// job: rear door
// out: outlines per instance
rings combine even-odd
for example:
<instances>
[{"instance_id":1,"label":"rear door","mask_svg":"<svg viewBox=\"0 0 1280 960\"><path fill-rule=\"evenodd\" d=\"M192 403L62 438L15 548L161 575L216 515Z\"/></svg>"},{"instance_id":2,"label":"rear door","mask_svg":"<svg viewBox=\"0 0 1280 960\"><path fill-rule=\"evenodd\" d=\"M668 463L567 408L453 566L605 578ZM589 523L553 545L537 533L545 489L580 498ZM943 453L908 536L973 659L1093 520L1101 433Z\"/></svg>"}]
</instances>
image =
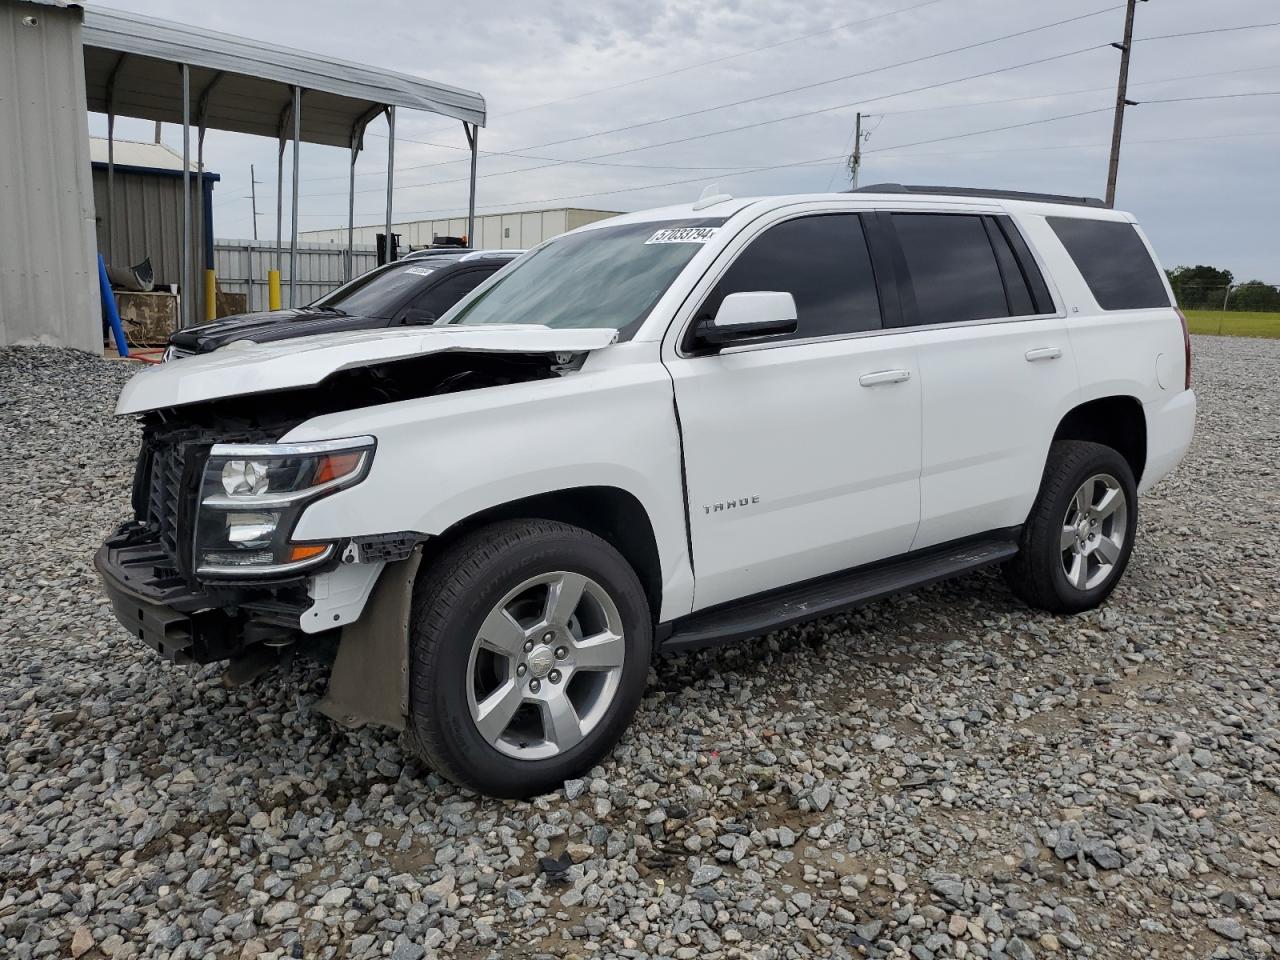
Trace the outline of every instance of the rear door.
<instances>
[{"instance_id":1,"label":"rear door","mask_svg":"<svg viewBox=\"0 0 1280 960\"><path fill-rule=\"evenodd\" d=\"M775 213L751 227L725 253L692 294L693 308L677 331L681 339L665 356L673 379L684 449L690 531L696 580L694 610L902 553L909 547L918 519L920 448L920 387L913 334L883 327L882 298L887 297L896 311L896 289L878 285L863 220L857 212L798 214ZM791 292L798 307L799 327L791 338L731 347L719 353L699 352L685 333L699 318L712 316L727 293L764 290Z\"/></svg>"},{"instance_id":2,"label":"rear door","mask_svg":"<svg viewBox=\"0 0 1280 960\"><path fill-rule=\"evenodd\" d=\"M917 549L1023 523L1037 492L1051 439L1062 416L1074 405L1079 386L1065 323L1034 257L1012 220L1004 214L956 212L886 212L878 215L898 242L903 321L914 333L919 357L923 418L920 526L912 547Z\"/></svg>"}]
</instances>

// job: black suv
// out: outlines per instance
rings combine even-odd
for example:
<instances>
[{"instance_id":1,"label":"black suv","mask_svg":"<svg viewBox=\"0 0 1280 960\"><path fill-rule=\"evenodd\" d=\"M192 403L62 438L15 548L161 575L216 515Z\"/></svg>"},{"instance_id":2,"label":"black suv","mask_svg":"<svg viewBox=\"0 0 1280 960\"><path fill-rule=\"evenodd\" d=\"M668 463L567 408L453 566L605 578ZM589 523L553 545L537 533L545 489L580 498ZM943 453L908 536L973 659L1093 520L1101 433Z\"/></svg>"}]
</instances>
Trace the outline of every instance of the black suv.
<instances>
[{"instance_id":1,"label":"black suv","mask_svg":"<svg viewBox=\"0 0 1280 960\"><path fill-rule=\"evenodd\" d=\"M524 251L431 251L375 268L313 302L300 308L229 316L175 332L170 338L165 360L213 351L234 341L247 340L261 343L334 332L431 323L469 292Z\"/></svg>"}]
</instances>

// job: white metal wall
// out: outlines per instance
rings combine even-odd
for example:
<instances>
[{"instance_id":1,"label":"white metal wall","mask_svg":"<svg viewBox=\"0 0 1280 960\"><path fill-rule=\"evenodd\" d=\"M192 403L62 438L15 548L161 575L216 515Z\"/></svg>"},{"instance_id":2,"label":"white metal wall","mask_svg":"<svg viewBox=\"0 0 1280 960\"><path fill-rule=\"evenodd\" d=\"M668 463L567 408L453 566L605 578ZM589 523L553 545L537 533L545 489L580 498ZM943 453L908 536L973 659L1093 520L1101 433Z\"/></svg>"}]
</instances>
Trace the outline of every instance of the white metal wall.
<instances>
[{"instance_id":1,"label":"white metal wall","mask_svg":"<svg viewBox=\"0 0 1280 960\"><path fill-rule=\"evenodd\" d=\"M485 215L476 217L476 241L471 245L478 249L527 249L549 238L586 224L619 215L615 212L569 208ZM467 230L467 221L466 217L393 223L393 232L400 234L401 244L417 248L429 245L435 236L464 236ZM301 232L299 238L314 242L345 246L348 234L345 228ZM355 227L354 237L357 244L374 244L376 235L384 230L384 225Z\"/></svg>"},{"instance_id":2,"label":"white metal wall","mask_svg":"<svg viewBox=\"0 0 1280 960\"><path fill-rule=\"evenodd\" d=\"M0 0L0 344L51 344L101 352L103 344L97 272L93 199L91 182L82 49L80 43L81 9Z\"/></svg>"},{"instance_id":3,"label":"white metal wall","mask_svg":"<svg viewBox=\"0 0 1280 960\"><path fill-rule=\"evenodd\" d=\"M248 311L268 310L267 273L276 262L274 241L230 240L214 239L216 281L221 290L248 294ZM345 245L298 242L298 284L296 288L296 305L306 305L344 282ZM356 246L353 252L354 266L353 277L366 272L376 266L376 249L372 246ZM280 264L283 305L288 306L289 253L287 245L283 250Z\"/></svg>"}]
</instances>

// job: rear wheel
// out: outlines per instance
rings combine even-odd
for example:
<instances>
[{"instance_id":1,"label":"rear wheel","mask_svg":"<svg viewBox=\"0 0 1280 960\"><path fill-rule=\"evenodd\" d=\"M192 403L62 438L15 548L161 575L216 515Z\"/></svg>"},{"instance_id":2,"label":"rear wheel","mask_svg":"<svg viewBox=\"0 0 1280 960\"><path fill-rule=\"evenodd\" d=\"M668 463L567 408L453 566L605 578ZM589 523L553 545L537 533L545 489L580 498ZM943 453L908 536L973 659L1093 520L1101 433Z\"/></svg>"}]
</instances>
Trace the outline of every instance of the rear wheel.
<instances>
[{"instance_id":1,"label":"rear wheel","mask_svg":"<svg viewBox=\"0 0 1280 960\"><path fill-rule=\"evenodd\" d=\"M442 554L418 583L411 629L411 738L426 762L453 780L495 796L522 797L545 792L597 762L619 739L638 705L647 676L653 635L647 599L635 572L610 545L586 531L558 522L530 520L499 523L474 531Z\"/></svg>"},{"instance_id":2,"label":"rear wheel","mask_svg":"<svg viewBox=\"0 0 1280 960\"><path fill-rule=\"evenodd\" d=\"M1116 450L1097 443L1071 440L1055 442L1051 448L1039 494L1023 531L1019 553L1005 566L1006 578L1014 592L1028 604L1057 613L1074 613L1099 606L1117 585L1131 555L1137 520L1136 486L1128 463Z\"/></svg>"}]
</instances>

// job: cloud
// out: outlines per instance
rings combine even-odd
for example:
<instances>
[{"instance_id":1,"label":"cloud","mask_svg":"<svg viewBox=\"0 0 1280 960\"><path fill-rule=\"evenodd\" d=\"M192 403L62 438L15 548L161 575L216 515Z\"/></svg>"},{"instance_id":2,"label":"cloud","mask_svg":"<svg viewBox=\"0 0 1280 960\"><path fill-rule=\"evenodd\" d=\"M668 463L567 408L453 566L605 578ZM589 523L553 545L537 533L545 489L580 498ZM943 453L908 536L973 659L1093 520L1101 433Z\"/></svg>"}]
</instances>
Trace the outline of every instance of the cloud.
<instances>
[{"instance_id":1,"label":"cloud","mask_svg":"<svg viewBox=\"0 0 1280 960\"><path fill-rule=\"evenodd\" d=\"M568 205L626 210L690 199L713 180L735 194L818 191L846 186L844 163L859 102L868 116L863 181L898 180L1101 194L1104 188L1117 53L1106 44L1121 37L1123 10L1115 9L1053 28L896 68L889 65L1109 7L1106 0L1029 4L1008 0L872 0L781 3L764 0L601 0L591 4L554 0L507 4L396 0L356 5L322 1L263 4L237 0L196 8L170 0L126 0L134 10L427 77L484 92L492 115L480 148L590 164L483 155L477 202L482 211ZM1280 97L1143 105L1128 112L1118 203L1139 215L1166 262L1220 262L1238 275L1280 280L1272 226L1280 213L1272 159L1280 133ZM1280 28L1142 43L1134 49L1131 98L1145 100L1280 88ZM466 157L460 125L431 115L402 113L398 118L396 214L460 211L466 207ZM257 169L261 235L274 233L275 143L211 131L205 144L209 166L221 174L214 221L221 236L249 236L248 166ZM345 150L304 145L300 169L302 230L345 224L348 159ZM1138 8L1138 37L1273 20L1271 0L1239 0L1226 8L1174 0ZM358 165L357 223L381 222L384 206L386 129L376 121ZM604 135L596 133L742 100L747 103ZM1062 58L959 83L956 79L1061 53ZM1102 112L973 136L964 134L1096 109ZM148 135L150 125L121 121L120 136ZM741 174L737 170L820 159L829 161ZM778 97L770 93L811 84L810 88ZM828 107L813 116L767 122Z\"/></svg>"}]
</instances>

